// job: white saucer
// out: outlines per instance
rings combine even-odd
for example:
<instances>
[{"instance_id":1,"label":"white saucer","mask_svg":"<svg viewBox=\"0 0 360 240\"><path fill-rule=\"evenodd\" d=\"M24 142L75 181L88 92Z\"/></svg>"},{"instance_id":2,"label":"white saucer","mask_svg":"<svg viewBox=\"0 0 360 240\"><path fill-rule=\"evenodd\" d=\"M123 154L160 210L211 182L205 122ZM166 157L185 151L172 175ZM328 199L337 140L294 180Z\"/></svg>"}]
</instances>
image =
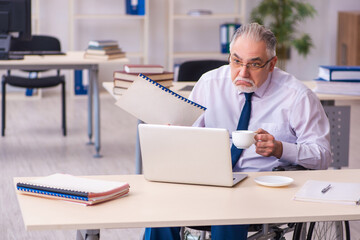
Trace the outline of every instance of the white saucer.
<instances>
[{"instance_id":1,"label":"white saucer","mask_svg":"<svg viewBox=\"0 0 360 240\"><path fill-rule=\"evenodd\" d=\"M294 180L292 178L283 176L261 176L254 179L254 181L258 184L265 186L272 187L278 187L287 186L291 184Z\"/></svg>"}]
</instances>

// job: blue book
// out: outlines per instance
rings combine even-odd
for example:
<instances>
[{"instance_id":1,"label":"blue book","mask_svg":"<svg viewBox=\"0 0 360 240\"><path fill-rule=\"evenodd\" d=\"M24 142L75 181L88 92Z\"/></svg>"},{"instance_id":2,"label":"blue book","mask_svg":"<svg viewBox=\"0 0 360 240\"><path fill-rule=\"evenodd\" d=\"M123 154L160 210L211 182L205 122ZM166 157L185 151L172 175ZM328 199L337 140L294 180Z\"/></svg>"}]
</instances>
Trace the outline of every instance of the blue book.
<instances>
[{"instance_id":1,"label":"blue book","mask_svg":"<svg viewBox=\"0 0 360 240\"><path fill-rule=\"evenodd\" d=\"M318 80L331 81L339 81L356 82L360 82L360 66L334 66L328 65L330 66L321 65L319 68Z\"/></svg>"},{"instance_id":2,"label":"blue book","mask_svg":"<svg viewBox=\"0 0 360 240\"><path fill-rule=\"evenodd\" d=\"M229 50L227 43L228 43L227 34L227 28L226 24L222 24L220 27L220 39L221 49L221 53L227 53Z\"/></svg>"},{"instance_id":3,"label":"blue book","mask_svg":"<svg viewBox=\"0 0 360 240\"><path fill-rule=\"evenodd\" d=\"M145 15L145 0L138 0L138 15Z\"/></svg>"},{"instance_id":4,"label":"blue book","mask_svg":"<svg viewBox=\"0 0 360 240\"><path fill-rule=\"evenodd\" d=\"M74 87L75 95L86 95L87 93L87 88L88 86L84 84L83 78L84 78L83 70L75 70L74 73Z\"/></svg>"},{"instance_id":5,"label":"blue book","mask_svg":"<svg viewBox=\"0 0 360 240\"><path fill-rule=\"evenodd\" d=\"M126 0L126 14L133 15L145 15L145 0Z\"/></svg>"},{"instance_id":6,"label":"blue book","mask_svg":"<svg viewBox=\"0 0 360 240\"><path fill-rule=\"evenodd\" d=\"M220 26L220 37L221 49L221 53L229 53L229 49L230 43L235 32L241 25L242 24L232 23L225 23Z\"/></svg>"},{"instance_id":7,"label":"blue book","mask_svg":"<svg viewBox=\"0 0 360 240\"><path fill-rule=\"evenodd\" d=\"M31 97L32 95L33 97L34 92L35 92L33 88L26 88L25 92L25 96ZM29 72L29 79L34 79L38 78L38 73L36 72Z\"/></svg>"},{"instance_id":8,"label":"blue book","mask_svg":"<svg viewBox=\"0 0 360 240\"><path fill-rule=\"evenodd\" d=\"M25 92L25 96L32 96L33 94L33 88L26 88Z\"/></svg>"}]
</instances>

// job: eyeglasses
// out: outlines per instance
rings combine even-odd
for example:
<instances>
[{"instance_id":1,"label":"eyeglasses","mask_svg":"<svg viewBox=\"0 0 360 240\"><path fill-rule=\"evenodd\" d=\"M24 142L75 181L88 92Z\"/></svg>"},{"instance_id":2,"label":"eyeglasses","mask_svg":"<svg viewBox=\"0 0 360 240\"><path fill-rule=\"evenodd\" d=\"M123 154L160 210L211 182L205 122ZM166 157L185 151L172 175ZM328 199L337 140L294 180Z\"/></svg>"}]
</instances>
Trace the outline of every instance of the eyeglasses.
<instances>
[{"instance_id":1,"label":"eyeglasses","mask_svg":"<svg viewBox=\"0 0 360 240\"><path fill-rule=\"evenodd\" d=\"M275 56L266 61L265 63L261 65L262 64L258 62L254 62L245 64L238 59L239 58L233 57L232 57L230 53L229 58L229 63L233 65L234 67L238 68L246 66L247 69L250 70L257 70L265 67Z\"/></svg>"}]
</instances>

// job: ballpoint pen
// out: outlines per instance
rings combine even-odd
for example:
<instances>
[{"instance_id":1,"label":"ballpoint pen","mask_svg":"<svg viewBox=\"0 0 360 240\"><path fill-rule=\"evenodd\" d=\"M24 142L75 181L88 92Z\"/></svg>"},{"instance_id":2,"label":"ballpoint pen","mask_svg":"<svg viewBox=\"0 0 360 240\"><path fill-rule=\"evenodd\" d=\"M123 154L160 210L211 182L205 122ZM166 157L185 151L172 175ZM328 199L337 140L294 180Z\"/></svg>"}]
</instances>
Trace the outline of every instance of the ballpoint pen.
<instances>
[{"instance_id":1,"label":"ballpoint pen","mask_svg":"<svg viewBox=\"0 0 360 240\"><path fill-rule=\"evenodd\" d=\"M329 185L322 189L321 191L322 193L326 193L331 187L331 184L329 184Z\"/></svg>"}]
</instances>

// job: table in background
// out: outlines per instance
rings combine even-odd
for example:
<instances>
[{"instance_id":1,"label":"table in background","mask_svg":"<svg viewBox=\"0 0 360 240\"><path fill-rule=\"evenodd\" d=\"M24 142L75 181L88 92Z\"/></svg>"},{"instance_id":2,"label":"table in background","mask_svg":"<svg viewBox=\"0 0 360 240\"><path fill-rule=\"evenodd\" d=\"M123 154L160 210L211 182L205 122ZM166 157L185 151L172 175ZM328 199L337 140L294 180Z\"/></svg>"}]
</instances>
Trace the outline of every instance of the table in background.
<instances>
[{"instance_id":1,"label":"table in background","mask_svg":"<svg viewBox=\"0 0 360 240\"><path fill-rule=\"evenodd\" d=\"M99 64L107 62L108 60L94 59L84 59L84 52L67 52L66 55L49 55L37 56L35 55L25 56L23 60L0 60L0 69L7 70L7 69L14 70L14 69L21 70L30 70L37 69L41 70L60 69L69 69L73 70L84 69L88 69L89 71L88 103L88 129L89 143L92 143L93 125L93 110L94 112L95 144L95 150L96 152L95 157L100 157L100 102L99 97L98 72ZM108 62L118 62L121 64L129 63L127 58L109 60Z\"/></svg>"},{"instance_id":2,"label":"table in background","mask_svg":"<svg viewBox=\"0 0 360 240\"><path fill-rule=\"evenodd\" d=\"M334 105L334 101L356 101L360 100L360 95L358 96L350 95L332 94L328 94L316 93L316 94L322 103L326 105L329 105L329 102L327 101L331 101L330 104ZM309 88L313 90L314 90L316 86L316 82L314 81L303 81L304 84Z\"/></svg>"},{"instance_id":3,"label":"table in background","mask_svg":"<svg viewBox=\"0 0 360 240\"><path fill-rule=\"evenodd\" d=\"M331 143L333 154L333 161L331 166L335 168L339 168L348 166L349 144L350 106L335 106L335 100L360 100L360 96L322 94L316 93L323 105L325 110L328 115L331 128L332 129L331 134L332 134ZM173 82L173 85L170 89L187 98L196 82ZM142 168L141 153L139 143L138 134L137 132L135 167L135 174L142 174ZM113 94L113 82L104 82L103 86L116 100L120 99L120 95ZM311 89L315 88L315 81L303 81L304 84ZM140 119L138 123L141 123Z\"/></svg>"},{"instance_id":4,"label":"table in background","mask_svg":"<svg viewBox=\"0 0 360 240\"><path fill-rule=\"evenodd\" d=\"M196 83L197 82L177 82L175 81L170 89L185 97L189 97L192 88L193 88ZM316 93L316 94L321 101L334 101L338 100L345 101L349 101L360 100L360 96L333 94L328 94ZM106 90L112 95L113 95L116 100L117 100L121 97L118 95L114 95L112 90L113 86L113 82L103 82L103 85ZM313 90L315 90L314 89L316 85L315 81L303 81L304 84L309 88Z\"/></svg>"},{"instance_id":5,"label":"table in background","mask_svg":"<svg viewBox=\"0 0 360 240\"><path fill-rule=\"evenodd\" d=\"M360 220L360 207L356 205L347 205L326 203L304 202L293 200L295 194L308 179L315 180L337 182L360 182L360 169L350 169L346 170L293 171L279 172L255 172L247 173L249 177L232 188L194 185L151 182L145 180L143 175L88 176L91 178L127 182L131 185L129 196L92 206L86 207L76 204L70 204L66 202L25 195L17 193L17 197L25 226L27 230L86 229L117 228L132 228L155 227L218 225L277 223L298 222ZM254 178L266 175L281 175L293 178L294 182L289 186L276 188L259 186L254 182ZM22 181L28 178L15 178L14 183Z\"/></svg>"}]
</instances>

